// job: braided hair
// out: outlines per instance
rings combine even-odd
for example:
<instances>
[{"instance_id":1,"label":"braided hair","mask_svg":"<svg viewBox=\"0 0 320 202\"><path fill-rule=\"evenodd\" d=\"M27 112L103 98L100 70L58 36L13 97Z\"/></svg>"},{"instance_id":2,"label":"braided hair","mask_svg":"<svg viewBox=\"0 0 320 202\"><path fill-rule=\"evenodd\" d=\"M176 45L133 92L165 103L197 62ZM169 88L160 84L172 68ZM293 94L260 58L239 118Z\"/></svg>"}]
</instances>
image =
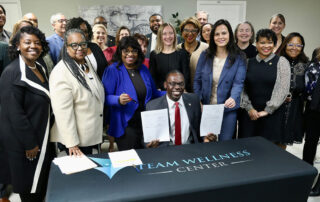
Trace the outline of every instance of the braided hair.
<instances>
[{"instance_id":1,"label":"braided hair","mask_svg":"<svg viewBox=\"0 0 320 202\"><path fill-rule=\"evenodd\" d=\"M68 55L67 48L68 44L67 40L69 36L75 33L80 33L84 40L85 38L85 36L82 30L78 29L69 29L66 33L64 39L64 45L61 52L62 60L65 64L74 77L78 80L78 82L91 92L91 90L84 77L82 73L80 72L79 67L75 60Z\"/></svg>"}]
</instances>

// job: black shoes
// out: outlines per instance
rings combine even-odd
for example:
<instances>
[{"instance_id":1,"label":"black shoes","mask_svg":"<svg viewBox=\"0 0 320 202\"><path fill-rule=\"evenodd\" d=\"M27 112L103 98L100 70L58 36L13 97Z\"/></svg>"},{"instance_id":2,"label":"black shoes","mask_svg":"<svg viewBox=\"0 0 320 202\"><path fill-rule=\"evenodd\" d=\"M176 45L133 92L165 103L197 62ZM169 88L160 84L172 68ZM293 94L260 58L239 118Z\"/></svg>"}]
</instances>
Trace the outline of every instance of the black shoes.
<instances>
[{"instance_id":1,"label":"black shoes","mask_svg":"<svg viewBox=\"0 0 320 202\"><path fill-rule=\"evenodd\" d=\"M315 185L312 189L309 195L310 196L320 196L320 177L319 175L317 181Z\"/></svg>"}]
</instances>

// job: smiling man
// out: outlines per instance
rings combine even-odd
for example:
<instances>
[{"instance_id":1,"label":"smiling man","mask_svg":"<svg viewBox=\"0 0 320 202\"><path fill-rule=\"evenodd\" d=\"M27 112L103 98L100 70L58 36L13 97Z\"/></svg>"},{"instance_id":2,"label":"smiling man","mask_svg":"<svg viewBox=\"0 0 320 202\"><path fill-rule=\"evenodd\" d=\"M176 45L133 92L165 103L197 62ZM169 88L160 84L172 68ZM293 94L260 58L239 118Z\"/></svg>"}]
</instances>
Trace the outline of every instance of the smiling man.
<instances>
[{"instance_id":1,"label":"smiling man","mask_svg":"<svg viewBox=\"0 0 320 202\"><path fill-rule=\"evenodd\" d=\"M64 39L63 39L65 31L66 31L66 26L67 20L63 14L59 13L52 15L50 19L51 24L55 33L47 38L46 40L48 41L50 49L50 55L54 65L57 64L60 56L60 52L62 47L63 47Z\"/></svg>"},{"instance_id":2,"label":"smiling man","mask_svg":"<svg viewBox=\"0 0 320 202\"><path fill-rule=\"evenodd\" d=\"M200 138L200 130L201 110L200 101L197 95L192 93L184 93L185 87L185 82L183 74L177 70L171 70L167 75L164 85L167 91L166 95L151 101L146 105L146 110L152 110L165 109L167 108L169 112L170 144L175 145L187 144L194 143L215 141L217 138L214 134L210 133L204 139ZM149 147L156 147L160 144L158 140L155 140L146 145Z\"/></svg>"},{"instance_id":3,"label":"smiling man","mask_svg":"<svg viewBox=\"0 0 320 202\"><path fill-rule=\"evenodd\" d=\"M149 42L147 51L146 56L146 58L149 58L150 52L154 50L156 45L157 34L159 27L163 24L163 20L161 15L156 13L154 14L152 14L149 19L149 23L150 29L152 32L146 35L147 38Z\"/></svg>"},{"instance_id":4,"label":"smiling man","mask_svg":"<svg viewBox=\"0 0 320 202\"><path fill-rule=\"evenodd\" d=\"M0 5L0 41L2 41L6 43L9 43L9 40L11 36L11 32L8 31L4 29L4 27L6 23L6 11L2 5Z\"/></svg>"}]
</instances>

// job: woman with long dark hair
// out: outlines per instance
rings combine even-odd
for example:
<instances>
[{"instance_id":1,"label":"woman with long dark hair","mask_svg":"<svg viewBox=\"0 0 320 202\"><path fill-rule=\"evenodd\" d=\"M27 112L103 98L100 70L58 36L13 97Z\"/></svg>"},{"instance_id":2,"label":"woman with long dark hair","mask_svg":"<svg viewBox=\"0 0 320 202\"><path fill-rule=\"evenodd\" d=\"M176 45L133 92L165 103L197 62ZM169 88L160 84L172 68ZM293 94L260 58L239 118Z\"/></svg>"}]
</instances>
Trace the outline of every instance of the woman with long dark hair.
<instances>
[{"instance_id":1,"label":"woman with long dark hair","mask_svg":"<svg viewBox=\"0 0 320 202\"><path fill-rule=\"evenodd\" d=\"M51 141L61 143L60 149L65 150L68 154L73 155L92 154L94 149L102 142L103 127L104 90L100 80L93 68L90 60L87 55L87 50L88 44L84 34L80 29L70 29L65 33L64 46L61 53L62 58L53 70L50 76L50 94L52 106L55 117L55 122L51 130Z\"/></svg>"},{"instance_id":2,"label":"woman with long dark hair","mask_svg":"<svg viewBox=\"0 0 320 202\"><path fill-rule=\"evenodd\" d=\"M216 22L213 26L210 37L210 43L209 48L201 53L197 66L193 85L195 94L198 94L201 100L202 104L224 104L225 107L221 131L219 136L219 140L231 140L235 130L237 113L236 109L238 109L240 104L240 98L246 73L246 68L245 57L236 46L231 26L227 20L221 19Z\"/></svg>"},{"instance_id":3,"label":"woman with long dark hair","mask_svg":"<svg viewBox=\"0 0 320 202\"><path fill-rule=\"evenodd\" d=\"M280 49L280 56L284 57L289 61L291 73L290 78L290 93L285 102L285 107L284 130L283 132L286 137L288 144L297 143L302 143L302 139L304 135L303 119L304 103L305 81L305 72L307 65L309 61L307 56L305 55L304 50L305 44L303 36L300 33L294 32L288 35L284 40Z\"/></svg>"},{"instance_id":4,"label":"woman with long dark hair","mask_svg":"<svg viewBox=\"0 0 320 202\"><path fill-rule=\"evenodd\" d=\"M102 78L103 73L105 69L108 65L108 63L105 56L101 49L96 43L92 42L91 42L93 34L91 26L87 21L80 17L76 17L78 18L71 18L68 22L66 26L66 32L70 29L79 29L83 31L86 40L88 45L87 50L87 57L90 61L94 69L97 73L100 79Z\"/></svg>"},{"instance_id":5,"label":"woman with long dark hair","mask_svg":"<svg viewBox=\"0 0 320 202\"><path fill-rule=\"evenodd\" d=\"M108 132L109 135L114 137L119 150L136 149L144 148L142 125L140 112L145 110L146 103L148 103L151 99L162 96L164 93L157 90L149 71L145 65L143 65L144 55L139 44L135 38L131 36L121 38L114 56L115 62L105 70L102 80L105 88L106 100L105 104L109 107L109 111L107 119L110 126Z\"/></svg>"}]
</instances>

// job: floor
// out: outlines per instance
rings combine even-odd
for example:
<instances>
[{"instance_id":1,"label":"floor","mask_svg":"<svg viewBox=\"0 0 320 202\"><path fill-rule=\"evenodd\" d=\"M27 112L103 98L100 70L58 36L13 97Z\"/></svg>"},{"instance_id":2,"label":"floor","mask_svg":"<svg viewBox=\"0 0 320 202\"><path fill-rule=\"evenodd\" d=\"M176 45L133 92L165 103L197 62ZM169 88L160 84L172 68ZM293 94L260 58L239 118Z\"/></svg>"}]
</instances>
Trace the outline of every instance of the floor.
<instances>
[{"instance_id":1,"label":"floor","mask_svg":"<svg viewBox=\"0 0 320 202\"><path fill-rule=\"evenodd\" d=\"M291 153L299 158L303 157L302 156L303 144L294 144L293 146L289 146L287 147L287 151ZM315 164L314 164L316 168L320 171L320 148L318 148L317 156L316 157ZM9 199L10 199L11 202L22 202L17 194L12 194ZM318 197L309 197L308 202L320 202L320 196ZM107 146L107 144L103 144L102 149L102 150L106 150Z\"/></svg>"}]
</instances>

